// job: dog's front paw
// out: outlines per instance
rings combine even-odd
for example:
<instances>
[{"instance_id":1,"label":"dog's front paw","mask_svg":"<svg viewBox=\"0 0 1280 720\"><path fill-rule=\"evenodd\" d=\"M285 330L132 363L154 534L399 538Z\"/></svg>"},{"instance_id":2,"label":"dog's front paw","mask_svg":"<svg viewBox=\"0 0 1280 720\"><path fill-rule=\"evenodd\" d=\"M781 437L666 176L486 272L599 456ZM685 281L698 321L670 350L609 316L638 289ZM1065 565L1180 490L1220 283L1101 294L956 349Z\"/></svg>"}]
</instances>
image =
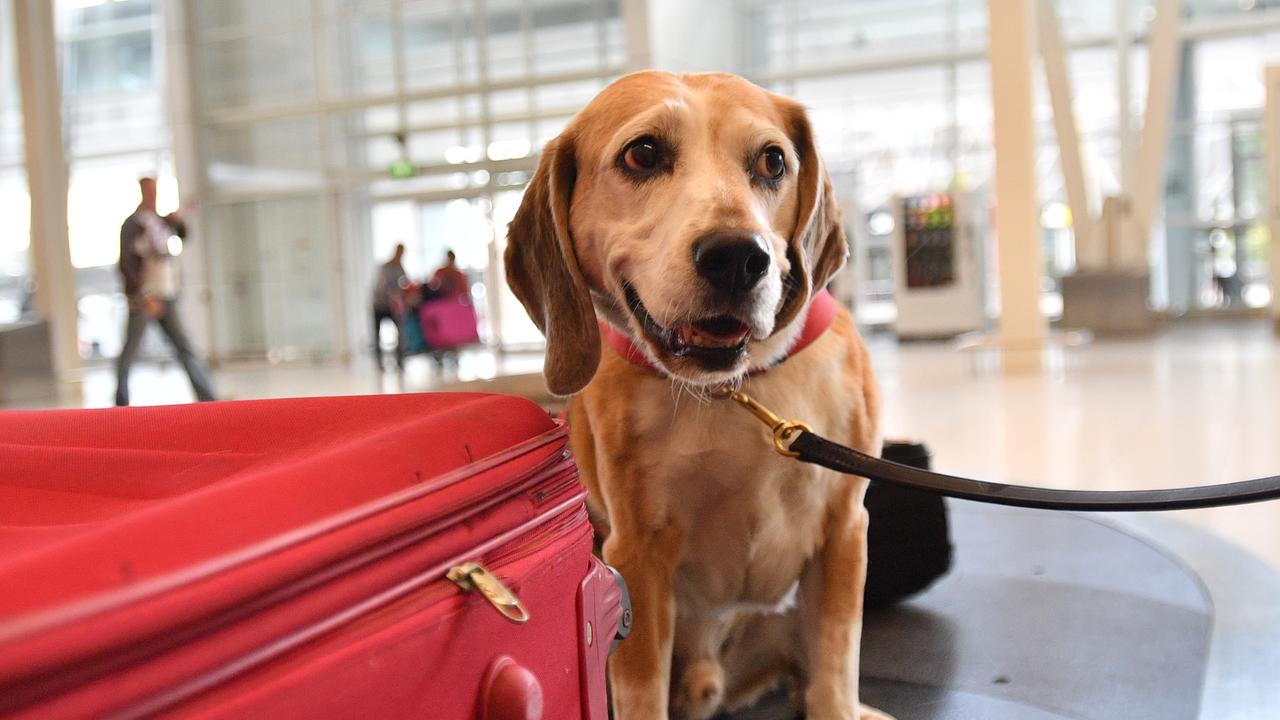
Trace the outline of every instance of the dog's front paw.
<instances>
[{"instance_id":1,"label":"dog's front paw","mask_svg":"<svg viewBox=\"0 0 1280 720\"><path fill-rule=\"evenodd\" d=\"M724 695L724 681L723 672L717 661L703 660L691 664L680 679L672 700L672 716L688 720L705 720L713 716L722 704Z\"/></svg>"},{"instance_id":2,"label":"dog's front paw","mask_svg":"<svg viewBox=\"0 0 1280 720\"><path fill-rule=\"evenodd\" d=\"M805 694L805 720L895 720L892 716L875 709L850 700L840 692L823 692L821 688L811 686Z\"/></svg>"},{"instance_id":3,"label":"dog's front paw","mask_svg":"<svg viewBox=\"0 0 1280 720\"><path fill-rule=\"evenodd\" d=\"M861 720L859 706L855 700L856 694L846 692L842 686L834 684L811 683L804 694L805 720Z\"/></svg>"},{"instance_id":4,"label":"dog's front paw","mask_svg":"<svg viewBox=\"0 0 1280 720\"><path fill-rule=\"evenodd\" d=\"M895 720L892 716L865 705L859 705L859 720Z\"/></svg>"}]
</instances>

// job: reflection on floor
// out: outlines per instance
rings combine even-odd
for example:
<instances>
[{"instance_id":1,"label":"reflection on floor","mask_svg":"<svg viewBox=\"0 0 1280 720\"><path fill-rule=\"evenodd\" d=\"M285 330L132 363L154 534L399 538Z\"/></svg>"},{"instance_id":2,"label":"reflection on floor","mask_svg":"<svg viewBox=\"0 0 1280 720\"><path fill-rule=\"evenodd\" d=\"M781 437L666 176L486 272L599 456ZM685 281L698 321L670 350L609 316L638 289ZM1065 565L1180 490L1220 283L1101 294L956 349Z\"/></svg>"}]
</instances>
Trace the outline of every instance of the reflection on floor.
<instances>
[{"instance_id":1,"label":"reflection on floor","mask_svg":"<svg viewBox=\"0 0 1280 720\"><path fill-rule=\"evenodd\" d=\"M542 355L531 353L511 353L499 355L486 350L463 352L456 363L449 362L442 368L426 356L408 357L404 373L378 371L371 360L362 357L349 364L310 364L226 363L214 372L219 395L228 399L248 399L332 395L346 395L432 391L445 386L506 376L541 372ZM182 368L175 363L139 363L134 369L130 383L131 400L136 406L191 402L194 398ZM63 402L67 406L106 407L114 403L115 377L112 368L100 367L85 371L81 401Z\"/></svg>"},{"instance_id":2,"label":"reflection on floor","mask_svg":"<svg viewBox=\"0 0 1280 720\"><path fill-rule=\"evenodd\" d=\"M990 367L988 357L956 351L950 344L899 344L878 336L870 341L883 390L886 436L924 440L935 450L935 469L1001 480L1087 489L1150 488L1225 482L1280 473L1280 344L1263 322L1177 323L1152 340L1101 341L1055 354L1043 376L1006 378ZM498 356L485 352L464 353L457 369L441 373L427 358L411 358L403 376L375 371L370 361L318 366L230 365L216 372L220 391L235 399L312 395L426 391L452 382L539 371L542 359L530 354ZM1174 514L1248 548L1274 566L1280 568L1280 503ZM131 387L135 403L148 404L190 401L190 389L177 365L137 367ZM96 407L110 404L115 382L109 367L86 371L82 399L65 403Z\"/></svg>"}]
</instances>

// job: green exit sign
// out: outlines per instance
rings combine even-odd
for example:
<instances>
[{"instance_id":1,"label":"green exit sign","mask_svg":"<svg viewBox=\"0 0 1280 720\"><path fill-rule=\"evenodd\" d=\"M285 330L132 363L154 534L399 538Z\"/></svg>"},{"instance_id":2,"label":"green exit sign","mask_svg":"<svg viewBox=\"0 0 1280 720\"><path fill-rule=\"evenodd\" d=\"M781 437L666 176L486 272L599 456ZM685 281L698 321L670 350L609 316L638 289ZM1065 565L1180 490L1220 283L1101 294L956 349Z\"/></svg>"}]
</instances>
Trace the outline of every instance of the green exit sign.
<instances>
[{"instance_id":1,"label":"green exit sign","mask_svg":"<svg viewBox=\"0 0 1280 720\"><path fill-rule=\"evenodd\" d=\"M412 177L415 173L415 169L412 163L406 160L401 160L389 165L388 173L391 178L402 179Z\"/></svg>"}]
</instances>

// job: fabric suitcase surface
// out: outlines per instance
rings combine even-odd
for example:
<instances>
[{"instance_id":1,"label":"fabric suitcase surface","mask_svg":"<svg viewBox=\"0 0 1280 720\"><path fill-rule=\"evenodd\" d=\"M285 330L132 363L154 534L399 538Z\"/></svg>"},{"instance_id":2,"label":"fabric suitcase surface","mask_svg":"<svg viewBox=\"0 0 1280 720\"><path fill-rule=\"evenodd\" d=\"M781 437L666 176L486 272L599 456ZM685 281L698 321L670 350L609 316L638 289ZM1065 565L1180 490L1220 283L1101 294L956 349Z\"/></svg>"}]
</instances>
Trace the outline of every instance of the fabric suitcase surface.
<instances>
[{"instance_id":1,"label":"fabric suitcase surface","mask_svg":"<svg viewBox=\"0 0 1280 720\"><path fill-rule=\"evenodd\" d=\"M433 349L452 349L478 342L477 318L474 307L463 299L454 297L437 299L423 303L420 309L422 329L428 346Z\"/></svg>"},{"instance_id":2,"label":"fabric suitcase surface","mask_svg":"<svg viewBox=\"0 0 1280 720\"><path fill-rule=\"evenodd\" d=\"M490 716L605 719L603 662L621 613L613 576L591 556L591 531L563 429L529 401L494 395L430 394L218 403L156 408L0 413L0 619L0 717L375 717L466 718ZM528 613L523 625L509 618Z\"/></svg>"}]
</instances>

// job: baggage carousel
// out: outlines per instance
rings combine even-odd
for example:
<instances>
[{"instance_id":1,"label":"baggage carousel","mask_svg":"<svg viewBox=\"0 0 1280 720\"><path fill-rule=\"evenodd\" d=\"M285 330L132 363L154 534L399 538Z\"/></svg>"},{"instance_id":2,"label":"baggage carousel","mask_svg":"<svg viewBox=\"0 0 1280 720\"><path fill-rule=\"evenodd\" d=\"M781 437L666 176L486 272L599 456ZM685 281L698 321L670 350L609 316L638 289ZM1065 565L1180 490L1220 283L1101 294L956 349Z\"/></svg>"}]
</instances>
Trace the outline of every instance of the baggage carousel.
<instances>
[{"instance_id":1,"label":"baggage carousel","mask_svg":"<svg viewBox=\"0 0 1280 720\"><path fill-rule=\"evenodd\" d=\"M953 569L924 592L895 606L869 612L863 628L862 700L903 720L1236 720L1280 717L1280 573L1218 537L1162 515L1085 515L1024 510L949 500L955 553ZM733 716L733 720L792 718L769 701Z\"/></svg>"}]
</instances>

